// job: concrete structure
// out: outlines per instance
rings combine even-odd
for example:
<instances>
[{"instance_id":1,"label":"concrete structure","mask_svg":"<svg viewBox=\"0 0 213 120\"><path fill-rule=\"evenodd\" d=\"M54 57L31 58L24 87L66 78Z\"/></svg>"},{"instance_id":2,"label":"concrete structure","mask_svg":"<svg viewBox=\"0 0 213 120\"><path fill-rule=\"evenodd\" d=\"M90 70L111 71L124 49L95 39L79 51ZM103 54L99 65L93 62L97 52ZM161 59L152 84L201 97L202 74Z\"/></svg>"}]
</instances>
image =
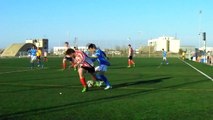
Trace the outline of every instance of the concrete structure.
<instances>
[{"instance_id":1,"label":"concrete structure","mask_svg":"<svg viewBox=\"0 0 213 120\"><path fill-rule=\"evenodd\" d=\"M9 57L20 56L21 53L23 55L25 52L27 55L27 51L33 47L31 46L36 46L34 44L30 43L16 43L9 46L9 47L5 49L3 53L0 55L3 57Z\"/></svg>"},{"instance_id":2,"label":"concrete structure","mask_svg":"<svg viewBox=\"0 0 213 120\"><path fill-rule=\"evenodd\" d=\"M32 46L38 47L42 49L42 50L46 50L47 52L48 48L48 39L32 39L30 40L26 40L26 43L15 43L11 45L7 48L4 51L1 55L3 57L8 57L21 56L25 56L23 55L27 54L28 50L32 48Z\"/></svg>"},{"instance_id":3,"label":"concrete structure","mask_svg":"<svg viewBox=\"0 0 213 120\"><path fill-rule=\"evenodd\" d=\"M49 49L48 40L49 39L29 39L28 41L27 39L25 43L31 43L36 45L36 47L38 47L44 50L48 50Z\"/></svg>"},{"instance_id":4,"label":"concrete structure","mask_svg":"<svg viewBox=\"0 0 213 120\"><path fill-rule=\"evenodd\" d=\"M163 49L168 52L177 53L179 52L180 46L180 40L177 39L173 37L158 37L160 38L148 40L148 46L153 46L155 51L162 51L162 49Z\"/></svg>"}]
</instances>

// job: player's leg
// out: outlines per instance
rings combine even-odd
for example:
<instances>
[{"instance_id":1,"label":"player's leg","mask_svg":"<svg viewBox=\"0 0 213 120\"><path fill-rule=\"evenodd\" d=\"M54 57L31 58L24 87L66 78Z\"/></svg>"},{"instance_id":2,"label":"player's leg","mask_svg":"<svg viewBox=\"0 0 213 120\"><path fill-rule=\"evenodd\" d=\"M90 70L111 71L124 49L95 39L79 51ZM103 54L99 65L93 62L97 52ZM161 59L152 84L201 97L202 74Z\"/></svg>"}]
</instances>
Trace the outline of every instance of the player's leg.
<instances>
[{"instance_id":1,"label":"player's leg","mask_svg":"<svg viewBox=\"0 0 213 120\"><path fill-rule=\"evenodd\" d=\"M43 59L40 55L40 64L41 68L44 68L44 64Z\"/></svg>"},{"instance_id":2,"label":"player's leg","mask_svg":"<svg viewBox=\"0 0 213 120\"><path fill-rule=\"evenodd\" d=\"M132 67L131 66L131 60L129 56L128 61L128 68Z\"/></svg>"},{"instance_id":3,"label":"player's leg","mask_svg":"<svg viewBox=\"0 0 213 120\"><path fill-rule=\"evenodd\" d=\"M106 76L105 77L105 72L100 72L100 76L102 80L103 80L106 85L105 90L107 90L111 88L112 88L110 83Z\"/></svg>"},{"instance_id":4,"label":"player's leg","mask_svg":"<svg viewBox=\"0 0 213 120\"><path fill-rule=\"evenodd\" d=\"M31 69L35 67L34 66L35 56L31 56L31 60L30 61L31 65Z\"/></svg>"},{"instance_id":5,"label":"player's leg","mask_svg":"<svg viewBox=\"0 0 213 120\"><path fill-rule=\"evenodd\" d=\"M96 86L100 86L98 87L102 86L103 82L104 82L101 78L99 74L100 70L100 66L96 66L98 67L95 67L95 71L96 75L95 73L96 79Z\"/></svg>"},{"instance_id":6,"label":"player's leg","mask_svg":"<svg viewBox=\"0 0 213 120\"><path fill-rule=\"evenodd\" d=\"M164 64L165 58L164 56L161 63L162 64Z\"/></svg>"},{"instance_id":7,"label":"player's leg","mask_svg":"<svg viewBox=\"0 0 213 120\"><path fill-rule=\"evenodd\" d=\"M135 67L135 63L132 56L131 57L131 61L130 59L131 64Z\"/></svg>"},{"instance_id":8,"label":"player's leg","mask_svg":"<svg viewBox=\"0 0 213 120\"><path fill-rule=\"evenodd\" d=\"M95 68L93 67L89 67L85 69L91 74L92 80L93 80L95 84L94 85L98 87L100 86L100 82L98 78L97 77L97 73L95 72Z\"/></svg>"},{"instance_id":9,"label":"player's leg","mask_svg":"<svg viewBox=\"0 0 213 120\"><path fill-rule=\"evenodd\" d=\"M66 68L66 58L64 57L62 61L62 69L65 70Z\"/></svg>"},{"instance_id":10,"label":"player's leg","mask_svg":"<svg viewBox=\"0 0 213 120\"><path fill-rule=\"evenodd\" d=\"M48 58L46 57L44 57L44 62L47 62L48 60Z\"/></svg>"},{"instance_id":11,"label":"player's leg","mask_svg":"<svg viewBox=\"0 0 213 120\"><path fill-rule=\"evenodd\" d=\"M165 57L166 64L169 64L167 58Z\"/></svg>"},{"instance_id":12,"label":"player's leg","mask_svg":"<svg viewBox=\"0 0 213 120\"><path fill-rule=\"evenodd\" d=\"M105 73L107 70L107 66L105 65L101 65L97 67L96 70L98 74L97 73L97 78L103 80L106 85L105 91L106 90L112 88L110 83L106 76L105 77Z\"/></svg>"},{"instance_id":13,"label":"player's leg","mask_svg":"<svg viewBox=\"0 0 213 120\"><path fill-rule=\"evenodd\" d=\"M39 68L41 65L41 57L39 56L37 56L37 62Z\"/></svg>"},{"instance_id":14,"label":"player's leg","mask_svg":"<svg viewBox=\"0 0 213 120\"><path fill-rule=\"evenodd\" d=\"M79 76L80 81L83 87L82 92L86 92L87 90L87 86L86 81L84 75L85 70L84 69L80 67L78 70Z\"/></svg>"}]
</instances>

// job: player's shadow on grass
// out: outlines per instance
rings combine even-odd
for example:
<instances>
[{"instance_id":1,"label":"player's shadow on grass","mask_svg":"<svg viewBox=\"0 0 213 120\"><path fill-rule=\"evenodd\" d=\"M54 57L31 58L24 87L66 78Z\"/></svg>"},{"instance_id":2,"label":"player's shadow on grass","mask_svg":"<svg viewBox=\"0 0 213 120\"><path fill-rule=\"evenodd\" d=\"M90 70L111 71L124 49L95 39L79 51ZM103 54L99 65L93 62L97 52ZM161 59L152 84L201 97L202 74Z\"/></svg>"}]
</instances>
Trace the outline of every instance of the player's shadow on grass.
<instances>
[{"instance_id":1,"label":"player's shadow on grass","mask_svg":"<svg viewBox=\"0 0 213 120\"><path fill-rule=\"evenodd\" d=\"M153 84L161 82L164 80L173 78L171 77L161 77L163 78L159 78L151 80L140 80L128 82L117 84L113 85L113 89L124 87L132 86L136 85L147 84Z\"/></svg>"}]
</instances>

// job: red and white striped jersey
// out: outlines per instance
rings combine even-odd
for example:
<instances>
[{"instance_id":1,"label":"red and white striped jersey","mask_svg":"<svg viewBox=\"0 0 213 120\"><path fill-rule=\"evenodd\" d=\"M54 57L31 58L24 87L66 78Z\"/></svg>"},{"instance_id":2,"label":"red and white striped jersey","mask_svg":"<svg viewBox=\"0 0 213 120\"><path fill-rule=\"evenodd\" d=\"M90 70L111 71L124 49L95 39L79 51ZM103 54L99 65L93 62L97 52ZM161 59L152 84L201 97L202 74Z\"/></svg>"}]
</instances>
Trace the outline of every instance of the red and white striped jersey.
<instances>
[{"instance_id":1,"label":"red and white striped jersey","mask_svg":"<svg viewBox=\"0 0 213 120\"><path fill-rule=\"evenodd\" d=\"M83 52L79 50L76 50L75 53L75 59L74 60L75 64L78 64L80 68L81 67L93 67L94 65L91 59Z\"/></svg>"}]
</instances>

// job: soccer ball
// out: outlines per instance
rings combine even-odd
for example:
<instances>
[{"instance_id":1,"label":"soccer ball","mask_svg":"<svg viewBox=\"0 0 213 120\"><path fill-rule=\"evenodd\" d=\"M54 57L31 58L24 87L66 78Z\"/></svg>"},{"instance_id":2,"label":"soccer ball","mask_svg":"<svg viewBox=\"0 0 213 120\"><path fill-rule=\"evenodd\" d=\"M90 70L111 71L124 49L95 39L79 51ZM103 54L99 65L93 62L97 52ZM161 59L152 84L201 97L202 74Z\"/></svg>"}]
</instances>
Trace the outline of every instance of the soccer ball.
<instances>
[{"instance_id":1,"label":"soccer ball","mask_svg":"<svg viewBox=\"0 0 213 120\"><path fill-rule=\"evenodd\" d=\"M87 86L90 87L88 88L93 87L94 83L92 80L88 80L90 81L87 81Z\"/></svg>"}]
</instances>

